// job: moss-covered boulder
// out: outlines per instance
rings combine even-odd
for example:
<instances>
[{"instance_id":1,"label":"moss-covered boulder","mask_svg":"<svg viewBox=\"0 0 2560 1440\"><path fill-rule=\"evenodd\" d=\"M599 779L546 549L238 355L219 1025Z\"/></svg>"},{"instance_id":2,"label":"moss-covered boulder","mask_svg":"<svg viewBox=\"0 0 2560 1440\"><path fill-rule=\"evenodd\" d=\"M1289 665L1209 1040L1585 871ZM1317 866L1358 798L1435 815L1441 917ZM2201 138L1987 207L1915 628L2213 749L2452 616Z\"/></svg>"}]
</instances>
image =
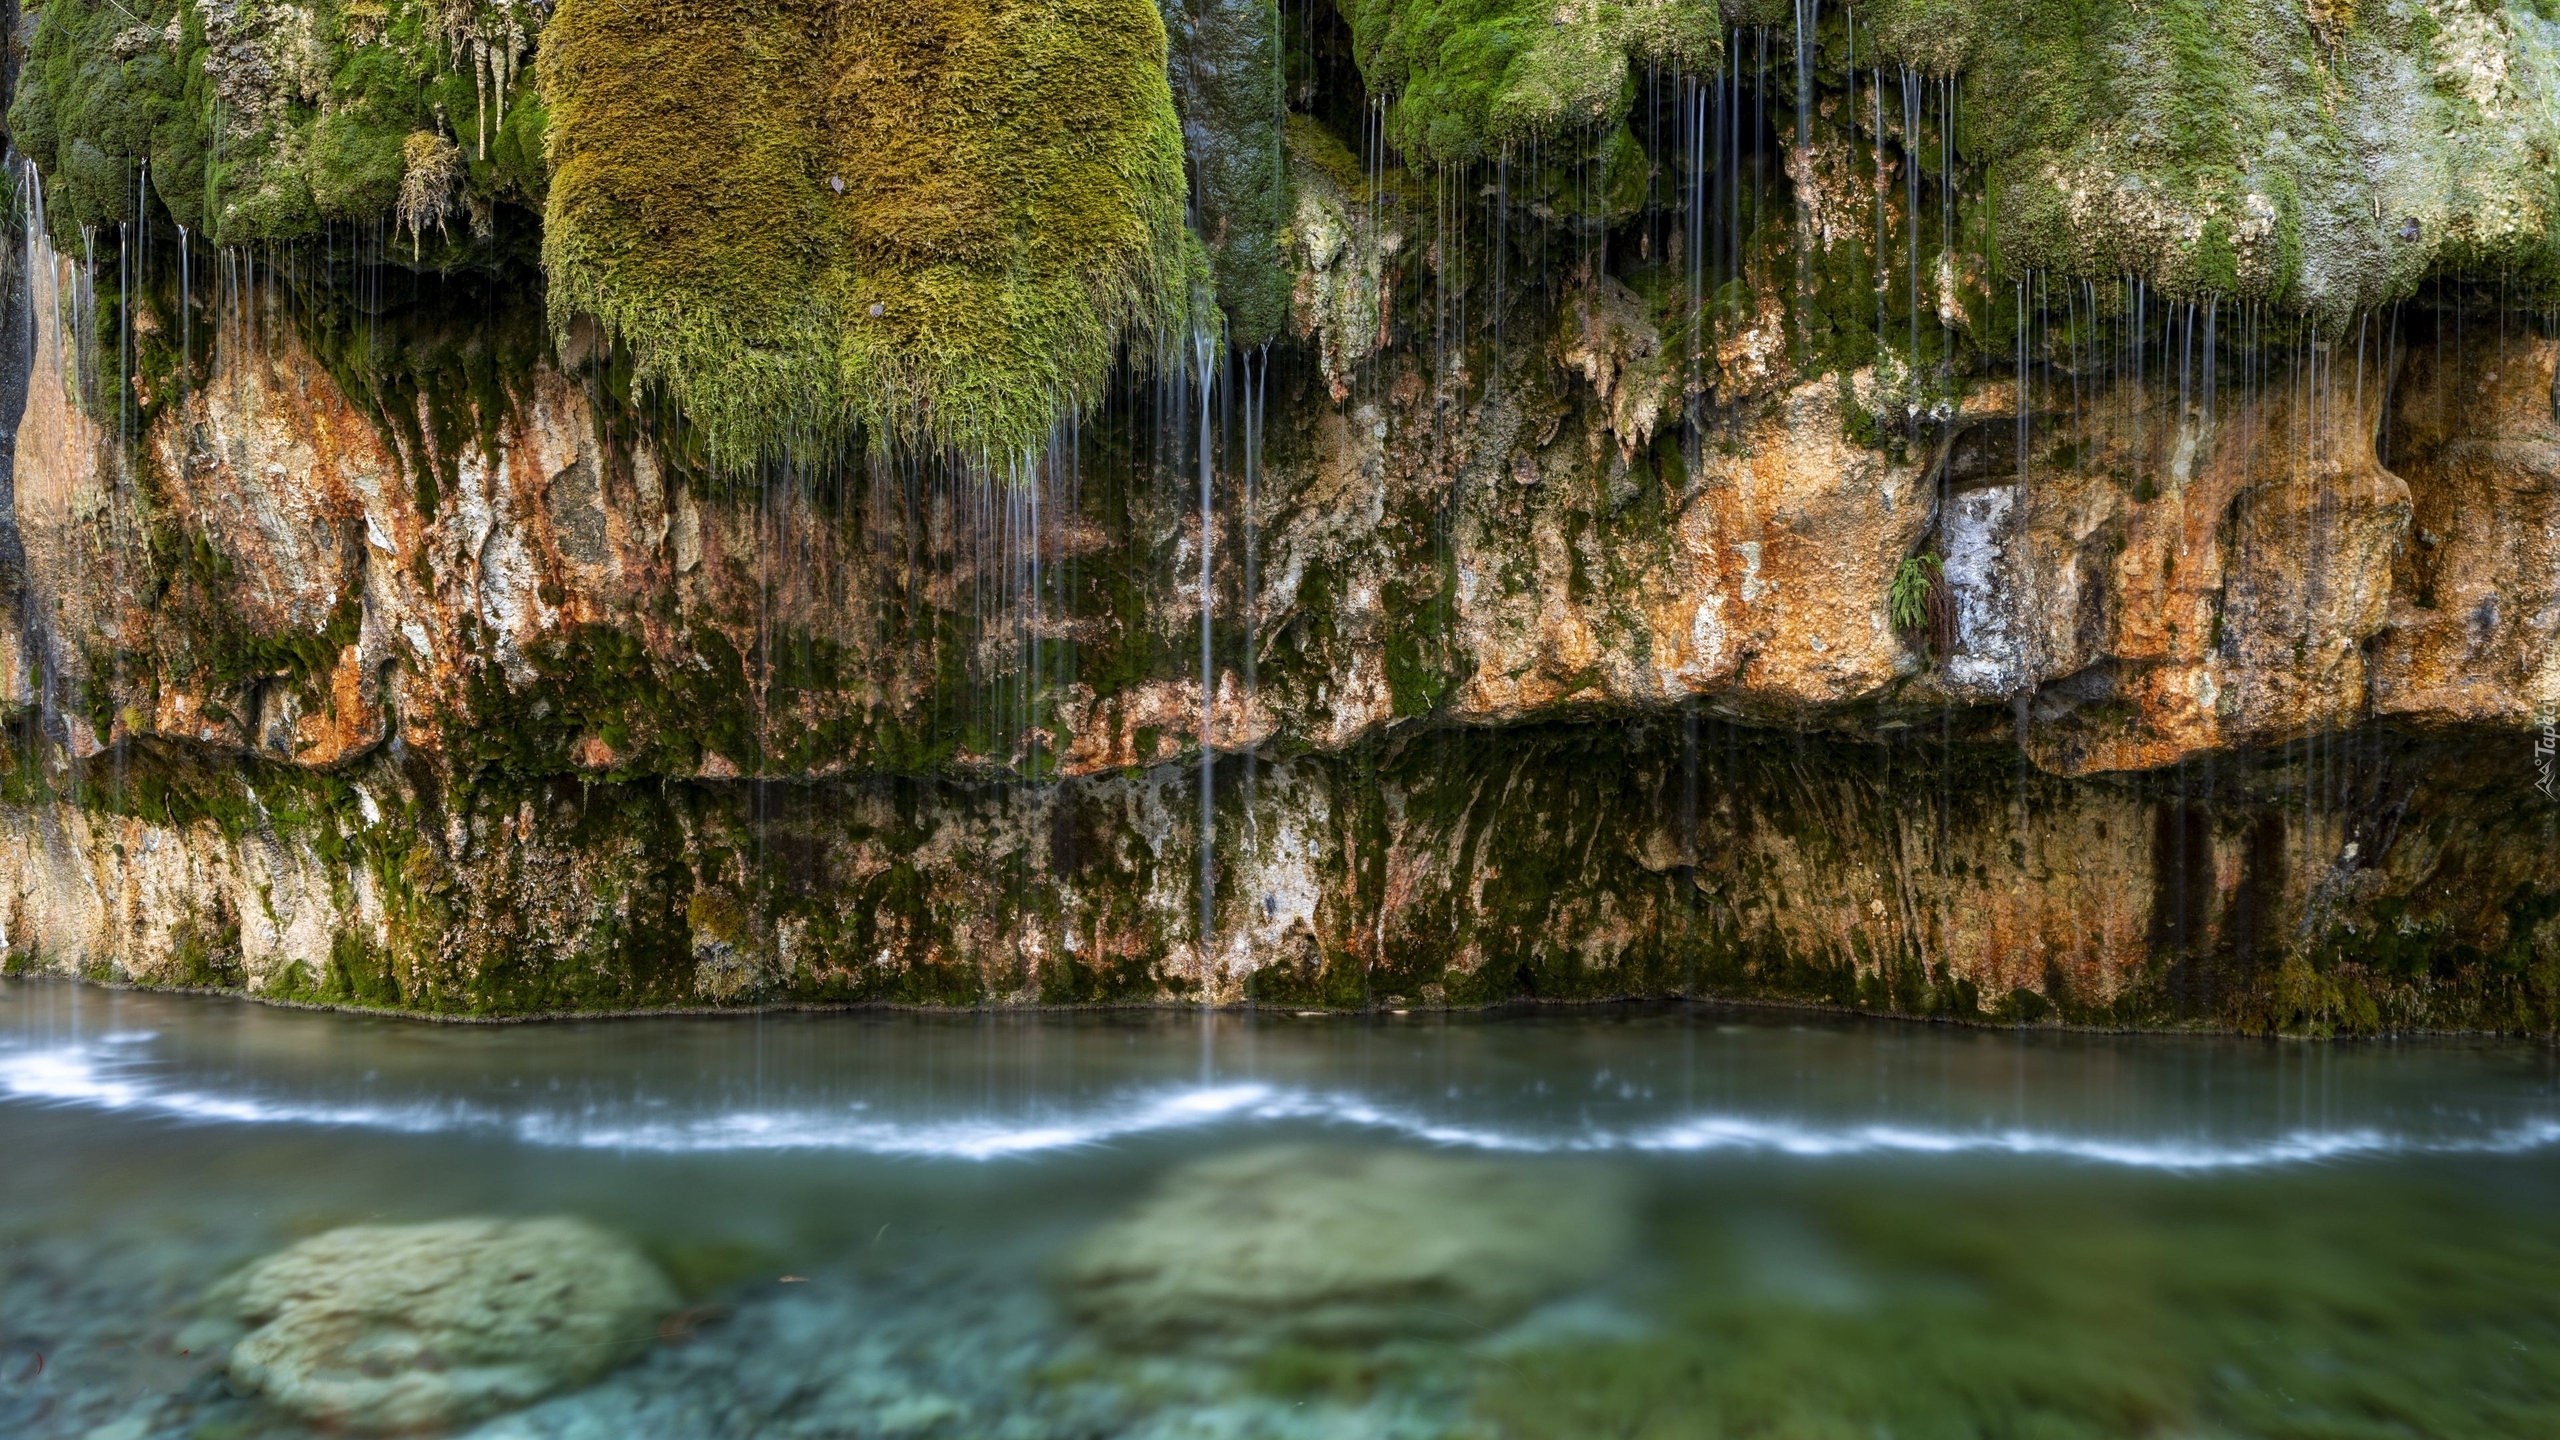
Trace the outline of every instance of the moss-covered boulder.
<instances>
[{"instance_id":1,"label":"moss-covered boulder","mask_svg":"<svg viewBox=\"0 0 2560 1440\"><path fill-rule=\"evenodd\" d=\"M2334 317L2408 296L2426 274L2465 268L2560 280L2552 221L2560 206L2560 15L2547 0L2426 0L2388 5L2264 0L1888 0L1860 10L1860 36L1833 22L1822 39L1834 63L1893 66L1949 77L1961 159L1984 168L1997 224L1997 255L2014 274L2034 267L2079 275L2142 274L2171 295L2247 295Z\"/></svg>"},{"instance_id":2,"label":"moss-covered boulder","mask_svg":"<svg viewBox=\"0 0 2560 1440\"><path fill-rule=\"evenodd\" d=\"M1038 447L1057 418L1095 399L1123 343L1179 338L1195 276L1184 224L1183 138L1167 83L1163 23L1149 0L697 0L645 7L567 0L546 33L541 74L552 111L552 169L544 248L555 318L589 314L633 351L640 375L665 387L726 461L745 461L795 442L822 446L861 426L873 440L994 458Z\"/></svg>"}]
</instances>

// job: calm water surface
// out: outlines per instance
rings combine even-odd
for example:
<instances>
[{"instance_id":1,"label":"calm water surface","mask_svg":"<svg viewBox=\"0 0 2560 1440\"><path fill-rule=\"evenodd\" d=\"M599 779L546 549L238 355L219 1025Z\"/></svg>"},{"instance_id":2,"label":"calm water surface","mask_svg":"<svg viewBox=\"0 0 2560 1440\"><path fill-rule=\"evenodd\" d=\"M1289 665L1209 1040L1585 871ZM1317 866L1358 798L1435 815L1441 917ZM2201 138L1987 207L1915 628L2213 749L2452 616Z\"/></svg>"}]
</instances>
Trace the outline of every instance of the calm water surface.
<instances>
[{"instance_id":1,"label":"calm water surface","mask_svg":"<svg viewBox=\"0 0 2560 1440\"><path fill-rule=\"evenodd\" d=\"M643 1436L2560 1436L2560 1055L2547 1045L2443 1041L2350 1045L1988 1032L1691 1007L1451 1017L823 1014L459 1028L29 982L0 982L0 1435L98 1440L315 1434L231 1380L206 1293L257 1257L342 1225L570 1215L630 1238L666 1272L687 1305L604 1379L447 1432L496 1437Z\"/></svg>"}]
</instances>

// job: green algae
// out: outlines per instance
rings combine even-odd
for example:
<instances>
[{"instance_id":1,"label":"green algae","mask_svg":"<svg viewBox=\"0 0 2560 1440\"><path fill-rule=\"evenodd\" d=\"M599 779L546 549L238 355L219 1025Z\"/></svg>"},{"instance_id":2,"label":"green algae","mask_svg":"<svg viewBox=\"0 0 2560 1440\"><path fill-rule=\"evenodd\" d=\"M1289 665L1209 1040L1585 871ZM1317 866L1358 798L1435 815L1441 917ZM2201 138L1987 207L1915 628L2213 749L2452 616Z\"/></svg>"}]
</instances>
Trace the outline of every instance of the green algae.
<instances>
[{"instance_id":1,"label":"green algae","mask_svg":"<svg viewBox=\"0 0 2560 1440\"><path fill-rule=\"evenodd\" d=\"M2053 1181L2034 1205L2005 1204L2021 1178L1910 1166L1889 1185L1815 1183L1757 1167L1718 1180L1724 1161L1691 1173L1657 1219L1669 1276L1652 1334L1520 1346L1481 1369L1475 1411L1514 1440L1606 1435L1655 1440L1738 1435L2104 1437L2144 1434L2229 1434L2350 1440L2391 1435L2529 1435L2560 1425L2560 1332L2546 1298L2560 1278L2560 1251L2544 1227L2521 1222L2534 1184L2511 1172L2474 1169L2382 1180L2358 1207L2334 1204L2335 1176L2309 1172L2215 1180L2120 1170Z\"/></svg>"},{"instance_id":2,"label":"green algae","mask_svg":"<svg viewBox=\"0 0 2560 1440\"><path fill-rule=\"evenodd\" d=\"M2114 785L2027 777L1992 745L1861 745L1705 728L1553 726L1510 731L1407 732L1340 757L1301 756L1262 776L1262 805L1249 816L1244 756L1217 766L1220 933L1257 927L1256 852L1276 816L1300 830L1321 896L1312 925L1261 954L1243 993L1261 1004L1339 1008L1674 995L1803 1003L1976 1024L2213 1027L2330 1036L2461 1028L2549 1034L2560 1015L2560 884L2520 881L2489 931L2461 926L2399 888L2340 918L2339 941L2306 953L2249 947L2248 897L2204 887L2203 918L2114 996L2086 995L2057 967L2026 988L1990 991L1933 956L1934 914L2075 834L2067 815ZM1146 1003L1198 993L1169 963L1189 934L1185 911L1149 898L1186 887L1197 855L1150 818L1192 806L1193 765L1033 787L900 779L772 784L536 776L382 752L336 774L156 742L127 742L113 764L50 772L20 734L0 780L17 806L65 803L311 857L331 876L340 915L357 916L359 871L378 910L333 937L326 962L269 975L260 993L341 1004L481 1015L743 1003ZM237 918L215 908L176 940L168 966L116 978L158 984L243 985ZM1835 907L1787 923L1786 875L1870 876L1892 905L1874 917ZM2248 830L2287 812L2282 777L2233 775L2207 826ZM2031 821L2023 859L1998 859L1966 839L2010 822L2022 802Z\"/></svg>"},{"instance_id":3,"label":"green algae","mask_svg":"<svg viewBox=\"0 0 2560 1440\"><path fill-rule=\"evenodd\" d=\"M631 10L598 0L569 0L548 27L541 60L553 169L543 242L555 323L590 314L635 355L638 376L670 393L725 464L864 432L874 445L955 451L985 462L1036 450L1059 418L1092 404L1122 346L1183 343L1202 257L1183 227L1182 137L1166 79L1163 23L1143 0L949 0L918 8L855 0L742 0Z\"/></svg>"}]
</instances>

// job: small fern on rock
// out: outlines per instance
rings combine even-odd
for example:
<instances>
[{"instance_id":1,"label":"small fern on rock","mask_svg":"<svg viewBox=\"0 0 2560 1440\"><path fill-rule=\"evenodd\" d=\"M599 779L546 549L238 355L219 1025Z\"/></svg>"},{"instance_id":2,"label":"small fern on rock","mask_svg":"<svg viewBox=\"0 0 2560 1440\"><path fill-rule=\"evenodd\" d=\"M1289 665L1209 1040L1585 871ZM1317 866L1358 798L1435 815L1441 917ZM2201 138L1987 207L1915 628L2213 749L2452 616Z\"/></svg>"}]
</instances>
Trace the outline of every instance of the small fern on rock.
<instances>
[{"instance_id":1,"label":"small fern on rock","mask_svg":"<svg viewBox=\"0 0 2560 1440\"><path fill-rule=\"evenodd\" d=\"M1951 648L1950 619L1942 563L1935 554L1924 553L1905 558L1898 567L1888 595L1889 618L1897 633L1918 644L1934 659Z\"/></svg>"}]
</instances>

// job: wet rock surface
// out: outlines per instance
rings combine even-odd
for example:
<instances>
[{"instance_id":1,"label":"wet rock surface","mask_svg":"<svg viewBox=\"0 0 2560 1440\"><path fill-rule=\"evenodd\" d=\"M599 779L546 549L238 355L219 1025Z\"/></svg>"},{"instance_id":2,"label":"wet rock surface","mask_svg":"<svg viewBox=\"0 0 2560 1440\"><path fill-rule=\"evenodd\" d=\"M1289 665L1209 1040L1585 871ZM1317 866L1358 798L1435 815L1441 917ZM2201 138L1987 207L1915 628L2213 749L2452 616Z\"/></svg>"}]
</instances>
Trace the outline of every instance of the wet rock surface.
<instances>
[{"instance_id":1,"label":"wet rock surface","mask_svg":"<svg viewBox=\"0 0 2560 1440\"><path fill-rule=\"evenodd\" d=\"M0 556L0 714L17 722L0 820L0 932L11 968L390 1008L491 1014L785 1002L1450 1004L1680 992L1974 1018L2346 1030L2560 1026L2552 847L2560 768L2543 745L2560 693L2549 105L2560 28L2513 6L2156 14L2143 5L1809 9L1793 86L1744 87L1707 5L1520 11L1538 42L1416 41L1399 4L1317 7L1294 30L1258 5L1111 3L1044 8L1061 53L1120 56L1121 96L1187 140L1199 279L1235 343L1175 335L1056 391L970 388L971 404L1070 420L1004 462L813 442L766 466L718 460L704 417L531 265L474 154L469 223L400 262L338 219L277 265L188 249L143 191L135 283L110 297L67 228L22 255L33 357ZM614 58L673 42L609 6L573 5L555 30L588 47L583 94L615 101ZM893 199L833 162L773 182L896 249ZM101 225L105 152L25 147L68 216ZM55 7L34 49L59 61L128 44L114 7ZM757 171L688 221L792 248ZM1798 778L1721 793L1715 749L1799 752ZM1494 113L1535 96L1596 128L1527 144ZM885 294L835 316L915 338L931 310ZM56 69L26 118L118 109ZM478 52L518 91L533 34L509 21ZM1895 622L1897 579L1927 575L1940 626ZM642 145L700 148L673 87ZM1737 31L1785 73L1786 23L1764 6ZM937 114L923 131L977 155L984 114ZM1038 369L992 359L953 337L950 374Z\"/></svg>"},{"instance_id":2,"label":"wet rock surface","mask_svg":"<svg viewBox=\"0 0 2560 1440\"><path fill-rule=\"evenodd\" d=\"M965 1440L1204 1440L1428 1440L1468 1432L1466 1353L1435 1343L1395 1371L1395 1384L1343 1395L1255 1383L1251 1373L1214 1357L1140 1358L1105 1350L1056 1308L1028 1268L980 1261L921 1265L892 1276L821 1269L786 1286L769 1281L734 1288L655 1325L644 1355L592 1381L499 1414L410 1430L471 1440ZM0 1423L35 1440L314 1440L360 1432L336 1419L297 1414L240 1390L225 1372L219 1347L200 1349L204 1326L185 1326L187 1275L221 1263L241 1236L195 1233L102 1241L56 1236L37 1246L20 1237L0 1252L0 1297L9 1301L7 1375L0 1375ZM49 1357L41 1375L30 1375L39 1350Z\"/></svg>"},{"instance_id":3,"label":"wet rock surface","mask_svg":"<svg viewBox=\"0 0 2560 1440\"><path fill-rule=\"evenodd\" d=\"M1289 1341L1341 1344L1423 1335L1471 1335L1491 1332L1555 1293L1603 1272L1630 1236L1624 1193L1608 1172L1518 1165L1430 1152L1293 1145L1248 1151L1177 1170L1145 1203L1081 1241L1061 1262L1057 1279L1068 1308L1124 1344L1268 1346Z\"/></svg>"},{"instance_id":4,"label":"wet rock surface","mask_svg":"<svg viewBox=\"0 0 2560 1440\"><path fill-rule=\"evenodd\" d=\"M258 1262L223 1285L211 1304L250 1329L231 1346L227 1372L234 1386L315 1424L370 1433L441 1429L527 1404L605 1373L648 1348L678 1297L656 1267L627 1243L582 1221L563 1218L516 1220L474 1218L407 1226L352 1226L318 1235Z\"/></svg>"}]
</instances>

